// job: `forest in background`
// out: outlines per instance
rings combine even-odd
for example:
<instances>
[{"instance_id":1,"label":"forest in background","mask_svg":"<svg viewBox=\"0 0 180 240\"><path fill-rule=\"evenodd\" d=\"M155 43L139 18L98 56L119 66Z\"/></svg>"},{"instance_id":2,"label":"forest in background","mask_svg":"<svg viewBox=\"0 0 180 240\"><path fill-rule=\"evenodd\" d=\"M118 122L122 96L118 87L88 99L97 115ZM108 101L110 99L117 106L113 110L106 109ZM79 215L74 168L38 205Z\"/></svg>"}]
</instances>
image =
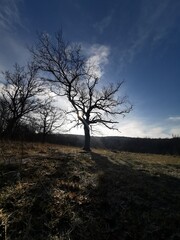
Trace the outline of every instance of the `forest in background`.
<instances>
[{"instance_id":1,"label":"forest in background","mask_svg":"<svg viewBox=\"0 0 180 240\"><path fill-rule=\"evenodd\" d=\"M176 137L164 139L139 138L121 137L116 137L112 136L108 137L98 137L92 136L91 141L91 146L94 148L101 148L110 150L115 151L123 151L139 153L146 153L161 154L180 155L180 138ZM53 135L49 136L49 141L53 143L55 143L73 146L81 147L83 143L83 136L79 135L61 134Z\"/></svg>"},{"instance_id":2,"label":"forest in background","mask_svg":"<svg viewBox=\"0 0 180 240\"><path fill-rule=\"evenodd\" d=\"M180 155L180 137L164 138L136 138L125 137L111 136L107 136L103 137L91 136L91 147L96 148L107 149L113 151L122 151L140 153L166 154L169 155ZM81 147L83 146L84 139L84 135L62 134L48 134L46 137L46 142L68 146ZM22 127L17 133L14 139L19 141L38 142L44 142L44 138L43 133L36 133L30 130L26 127Z\"/></svg>"}]
</instances>

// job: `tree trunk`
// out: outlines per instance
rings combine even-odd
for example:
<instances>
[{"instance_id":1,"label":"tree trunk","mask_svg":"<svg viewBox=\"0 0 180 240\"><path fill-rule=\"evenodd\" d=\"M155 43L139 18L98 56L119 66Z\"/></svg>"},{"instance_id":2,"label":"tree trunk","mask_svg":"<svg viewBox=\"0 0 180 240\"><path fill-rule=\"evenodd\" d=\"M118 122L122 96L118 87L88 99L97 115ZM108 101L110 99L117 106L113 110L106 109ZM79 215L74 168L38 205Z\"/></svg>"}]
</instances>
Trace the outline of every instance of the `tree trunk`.
<instances>
[{"instance_id":1,"label":"tree trunk","mask_svg":"<svg viewBox=\"0 0 180 240\"><path fill-rule=\"evenodd\" d=\"M14 118L10 119L9 118L7 125L7 126L4 132L5 137L10 138L8 139L13 139L15 136L15 129L17 125L18 120L16 119L12 119Z\"/></svg>"},{"instance_id":2,"label":"tree trunk","mask_svg":"<svg viewBox=\"0 0 180 240\"><path fill-rule=\"evenodd\" d=\"M43 129L42 138L42 142L44 145L46 138L46 125L44 123Z\"/></svg>"},{"instance_id":3,"label":"tree trunk","mask_svg":"<svg viewBox=\"0 0 180 240\"><path fill-rule=\"evenodd\" d=\"M85 133L84 138L84 145L83 150L88 151L86 152L90 152L91 151L90 146L90 134L89 125L85 124L84 125L84 135Z\"/></svg>"}]
</instances>

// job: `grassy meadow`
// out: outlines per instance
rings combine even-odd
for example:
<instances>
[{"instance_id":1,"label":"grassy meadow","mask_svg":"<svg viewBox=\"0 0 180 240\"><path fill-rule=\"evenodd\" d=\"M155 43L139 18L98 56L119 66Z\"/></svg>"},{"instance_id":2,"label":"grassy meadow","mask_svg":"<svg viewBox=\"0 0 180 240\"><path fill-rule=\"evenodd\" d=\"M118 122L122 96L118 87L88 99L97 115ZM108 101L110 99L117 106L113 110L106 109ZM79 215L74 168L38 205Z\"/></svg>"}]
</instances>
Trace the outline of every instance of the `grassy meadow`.
<instances>
[{"instance_id":1,"label":"grassy meadow","mask_svg":"<svg viewBox=\"0 0 180 240\"><path fill-rule=\"evenodd\" d=\"M92 239L101 240L119 240L139 240L143 239L152 240L176 240L180 239L180 156L157 155L136 153L120 152L115 152L102 149L92 149L92 153L86 153L77 148L48 144L8 142L0 144L0 239L25 240L40 240L44 239L51 240L76 240L80 239L88 240Z\"/></svg>"}]
</instances>

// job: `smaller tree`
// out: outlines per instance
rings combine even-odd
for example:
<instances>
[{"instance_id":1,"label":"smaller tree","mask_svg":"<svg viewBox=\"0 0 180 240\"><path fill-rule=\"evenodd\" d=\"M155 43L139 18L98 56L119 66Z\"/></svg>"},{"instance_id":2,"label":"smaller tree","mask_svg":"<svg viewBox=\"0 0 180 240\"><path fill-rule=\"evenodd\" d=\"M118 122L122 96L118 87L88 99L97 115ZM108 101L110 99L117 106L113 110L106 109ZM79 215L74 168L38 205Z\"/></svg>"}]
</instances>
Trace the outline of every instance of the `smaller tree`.
<instances>
[{"instance_id":1,"label":"smaller tree","mask_svg":"<svg viewBox=\"0 0 180 240\"><path fill-rule=\"evenodd\" d=\"M6 108L6 114L8 111L8 116L6 116L6 127L3 134L9 137L13 137L16 128L22 119L31 112L37 110L39 107L41 102L38 96L43 91L42 84L38 79L38 70L33 62L24 67L20 67L17 63L14 67L14 72L7 71L3 73L6 82L2 89L1 101Z\"/></svg>"},{"instance_id":2,"label":"smaller tree","mask_svg":"<svg viewBox=\"0 0 180 240\"><path fill-rule=\"evenodd\" d=\"M45 142L47 135L57 130L58 130L64 125L65 121L65 117L64 112L60 109L54 106L53 105L53 99L49 97L50 98L45 99L40 108L38 112L39 112L38 115L39 115L37 121L38 119L38 128L40 133L42 133L42 142Z\"/></svg>"}]
</instances>

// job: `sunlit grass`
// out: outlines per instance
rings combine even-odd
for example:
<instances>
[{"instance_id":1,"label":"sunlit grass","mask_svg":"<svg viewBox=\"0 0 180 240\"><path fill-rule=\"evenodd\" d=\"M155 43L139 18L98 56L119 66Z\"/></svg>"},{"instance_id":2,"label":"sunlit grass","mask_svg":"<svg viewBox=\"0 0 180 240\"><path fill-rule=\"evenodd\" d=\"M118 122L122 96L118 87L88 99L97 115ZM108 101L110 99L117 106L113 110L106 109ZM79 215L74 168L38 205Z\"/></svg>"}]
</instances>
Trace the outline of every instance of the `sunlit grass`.
<instances>
[{"instance_id":1,"label":"sunlit grass","mask_svg":"<svg viewBox=\"0 0 180 240\"><path fill-rule=\"evenodd\" d=\"M179 228L180 222L180 156L170 156L122 152L114 152L103 149L92 149L92 153L85 153L79 148L49 144L11 142L2 144L3 156L1 154L0 175L0 226L5 225L7 238L12 239L88 239L151 239L155 240L164 239L178 239L180 232ZM11 161L7 160L11 157Z\"/></svg>"}]
</instances>

